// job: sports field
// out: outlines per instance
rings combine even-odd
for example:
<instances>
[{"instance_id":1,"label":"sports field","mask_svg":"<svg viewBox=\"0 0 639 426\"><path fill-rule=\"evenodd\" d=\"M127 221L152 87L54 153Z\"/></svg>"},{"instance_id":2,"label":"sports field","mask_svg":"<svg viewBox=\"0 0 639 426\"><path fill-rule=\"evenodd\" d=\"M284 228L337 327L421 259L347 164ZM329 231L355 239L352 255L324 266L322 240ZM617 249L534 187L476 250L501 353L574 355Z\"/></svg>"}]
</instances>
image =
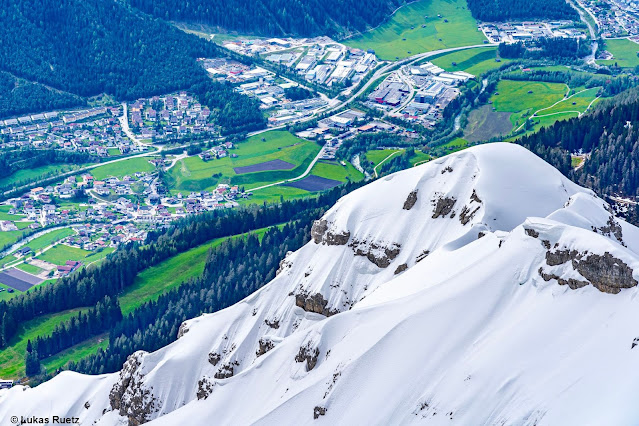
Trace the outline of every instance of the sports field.
<instances>
[{"instance_id":1,"label":"sports field","mask_svg":"<svg viewBox=\"0 0 639 426\"><path fill-rule=\"evenodd\" d=\"M469 11L465 0L420 0L402 7L387 21L376 28L356 37L343 41L347 45L367 50L373 49L378 57L384 60L393 60L424 52L447 48L482 44L486 39L477 26Z\"/></svg>"}]
</instances>

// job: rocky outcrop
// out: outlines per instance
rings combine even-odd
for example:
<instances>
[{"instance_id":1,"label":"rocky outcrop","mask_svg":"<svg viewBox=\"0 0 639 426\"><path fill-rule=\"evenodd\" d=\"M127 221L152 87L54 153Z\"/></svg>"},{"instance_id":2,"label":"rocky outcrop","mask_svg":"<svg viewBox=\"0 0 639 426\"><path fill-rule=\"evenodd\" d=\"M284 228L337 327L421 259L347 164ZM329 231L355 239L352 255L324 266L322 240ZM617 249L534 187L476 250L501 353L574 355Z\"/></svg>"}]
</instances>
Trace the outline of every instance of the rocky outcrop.
<instances>
[{"instance_id":1,"label":"rocky outcrop","mask_svg":"<svg viewBox=\"0 0 639 426\"><path fill-rule=\"evenodd\" d=\"M462 224L462 225L466 225L475 215L479 210L481 206L477 206L476 208L471 211L471 209L467 206L463 206L463 207L460 213L459 219Z\"/></svg>"},{"instance_id":2,"label":"rocky outcrop","mask_svg":"<svg viewBox=\"0 0 639 426\"><path fill-rule=\"evenodd\" d=\"M311 236L313 240L317 245L323 243L329 245L345 245L348 243L350 236L350 232L345 231L337 233L329 231L329 225L327 221L323 219L314 222L311 229Z\"/></svg>"},{"instance_id":3,"label":"rocky outcrop","mask_svg":"<svg viewBox=\"0 0 639 426\"><path fill-rule=\"evenodd\" d=\"M556 266L571 262L572 268L588 281L584 281L572 279L565 280L555 274L546 274L541 267L539 272L543 279L547 281L554 278L561 284L566 284L573 288L580 288L589 283L601 291L614 294L619 293L622 289L636 287L639 283L633 276L633 270L626 263L606 252L602 255L587 252L581 253L575 250L563 249L565 250L546 251L546 264L549 266Z\"/></svg>"},{"instance_id":4,"label":"rocky outcrop","mask_svg":"<svg viewBox=\"0 0 639 426\"><path fill-rule=\"evenodd\" d=\"M478 203L483 203L481 199L478 196L475 189L473 189L473 191L470 197L471 202L474 201Z\"/></svg>"},{"instance_id":5,"label":"rocky outcrop","mask_svg":"<svg viewBox=\"0 0 639 426\"><path fill-rule=\"evenodd\" d=\"M196 393L197 399L200 400L208 398L212 392L216 382L213 382L206 377L205 377L198 381L198 389Z\"/></svg>"},{"instance_id":6,"label":"rocky outcrop","mask_svg":"<svg viewBox=\"0 0 639 426\"><path fill-rule=\"evenodd\" d=\"M408 196L404 203L403 208L405 210L409 210L413 208L417 201L417 197L418 189L414 189Z\"/></svg>"},{"instance_id":7,"label":"rocky outcrop","mask_svg":"<svg viewBox=\"0 0 639 426\"><path fill-rule=\"evenodd\" d=\"M296 306L301 308L307 312L312 312L317 313L328 317L336 314L340 312L335 309L331 309L327 308L328 302L323 296L322 294L318 293L311 295L302 292L295 295L295 300Z\"/></svg>"},{"instance_id":8,"label":"rocky outcrop","mask_svg":"<svg viewBox=\"0 0 639 426\"><path fill-rule=\"evenodd\" d=\"M456 200L454 197L447 197L441 196L433 201L434 208L432 216L433 219L440 217L444 218L450 214L455 204Z\"/></svg>"},{"instance_id":9,"label":"rocky outcrop","mask_svg":"<svg viewBox=\"0 0 639 426\"><path fill-rule=\"evenodd\" d=\"M221 360L221 356L220 354L215 352L212 352L208 354L208 362L214 366L216 366L219 362Z\"/></svg>"},{"instance_id":10,"label":"rocky outcrop","mask_svg":"<svg viewBox=\"0 0 639 426\"><path fill-rule=\"evenodd\" d=\"M307 371L310 371L316 366L319 354L319 349L311 347L311 343L307 343L305 346L300 347L298 354L295 357L295 361L299 363L306 362L306 367Z\"/></svg>"},{"instance_id":11,"label":"rocky outcrop","mask_svg":"<svg viewBox=\"0 0 639 426\"><path fill-rule=\"evenodd\" d=\"M608 217L607 225L598 228L593 226L593 231L605 236L610 237L614 236L624 247L626 245L623 241L623 231L621 225L616 221L614 216L612 215Z\"/></svg>"},{"instance_id":12,"label":"rocky outcrop","mask_svg":"<svg viewBox=\"0 0 639 426\"><path fill-rule=\"evenodd\" d=\"M328 229L328 224L326 220L322 219L323 220L315 220L311 228L311 237L316 244L321 244L324 235Z\"/></svg>"},{"instance_id":13,"label":"rocky outcrop","mask_svg":"<svg viewBox=\"0 0 639 426\"><path fill-rule=\"evenodd\" d=\"M539 236L539 232L533 229L530 229L526 228L525 231L526 235L530 236L534 238L538 238Z\"/></svg>"},{"instance_id":14,"label":"rocky outcrop","mask_svg":"<svg viewBox=\"0 0 639 426\"><path fill-rule=\"evenodd\" d=\"M443 169L442 168L441 174L444 174L448 172L453 172L453 170L451 166L448 166Z\"/></svg>"},{"instance_id":15,"label":"rocky outcrop","mask_svg":"<svg viewBox=\"0 0 639 426\"><path fill-rule=\"evenodd\" d=\"M588 281L577 280L573 278L569 278L568 280L564 279L559 276L555 274L549 274L544 272L543 267L540 267L538 271L540 275L545 281L549 281L553 279L557 280L558 284L563 285L567 285L573 290L589 285Z\"/></svg>"},{"instance_id":16,"label":"rocky outcrop","mask_svg":"<svg viewBox=\"0 0 639 426\"><path fill-rule=\"evenodd\" d=\"M403 272L408 269L408 265L405 263L400 265L396 268L394 274L397 275Z\"/></svg>"},{"instance_id":17,"label":"rocky outcrop","mask_svg":"<svg viewBox=\"0 0 639 426\"><path fill-rule=\"evenodd\" d=\"M233 376L234 374L234 368L235 366L239 366L238 360L223 364L213 376L217 379L225 379Z\"/></svg>"},{"instance_id":18,"label":"rocky outcrop","mask_svg":"<svg viewBox=\"0 0 639 426\"><path fill-rule=\"evenodd\" d=\"M139 351L129 356L120 373L119 379L114 385L110 392L109 397L111 408L118 411L120 415L127 418L129 426L136 426L144 423L150 420L150 416L156 409L156 398L152 395L151 391L144 386L143 381L143 376L139 370L144 352Z\"/></svg>"},{"instance_id":19,"label":"rocky outcrop","mask_svg":"<svg viewBox=\"0 0 639 426\"><path fill-rule=\"evenodd\" d=\"M417 263L426 258L430 253L430 251L428 250L423 250L416 258L416 263Z\"/></svg>"},{"instance_id":20,"label":"rocky outcrop","mask_svg":"<svg viewBox=\"0 0 639 426\"><path fill-rule=\"evenodd\" d=\"M279 320L275 319L272 320L266 319L264 321L267 326L274 329L279 329L280 323L279 325Z\"/></svg>"},{"instance_id":21,"label":"rocky outcrop","mask_svg":"<svg viewBox=\"0 0 639 426\"><path fill-rule=\"evenodd\" d=\"M178 339L179 339L185 335L189 330L186 322L183 322L180 326L178 330L177 340Z\"/></svg>"},{"instance_id":22,"label":"rocky outcrop","mask_svg":"<svg viewBox=\"0 0 639 426\"><path fill-rule=\"evenodd\" d=\"M320 416L324 416L325 415L327 410L326 409L325 407L317 406L315 406L314 409L313 417L314 419L318 419Z\"/></svg>"},{"instance_id":23,"label":"rocky outcrop","mask_svg":"<svg viewBox=\"0 0 639 426\"><path fill-rule=\"evenodd\" d=\"M401 244L394 243L387 245L382 245L378 243L372 242L353 240L349 246L353 249L355 256L363 256L376 265L381 268L385 268L389 266L392 260L393 260L400 254Z\"/></svg>"},{"instance_id":24,"label":"rocky outcrop","mask_svg":"<svg viewBox=\"0 0 639 426\"><path fill-rule=\"evenodd\" d=\"M274 342L267 338L260 338L258 343L259 347L256 351L256 356L258 357L266 353L275 347Z\"/></svg>"}]
</instances>

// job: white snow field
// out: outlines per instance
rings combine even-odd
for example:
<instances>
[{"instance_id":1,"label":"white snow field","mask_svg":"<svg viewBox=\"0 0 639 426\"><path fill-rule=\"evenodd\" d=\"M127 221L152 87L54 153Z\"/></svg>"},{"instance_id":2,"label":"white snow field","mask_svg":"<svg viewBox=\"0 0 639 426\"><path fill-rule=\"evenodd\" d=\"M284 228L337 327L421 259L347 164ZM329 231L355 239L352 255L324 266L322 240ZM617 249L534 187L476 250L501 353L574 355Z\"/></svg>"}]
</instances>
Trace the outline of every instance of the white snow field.
<instances>
[{"instance_id":1,"label":"white snow field","mask_svg":"<svg viewBox=\"0 0 639 426\"><path fill-rule=\"evenodd\" d=\"M138 352L131 356L120 373L90 377L67 371L35 389L17 387L0 392L0 424L11 415L38 416L65 415L79 417L82 425L135 425L147 422L156 425L336 424L353 425L422 423L440 425L625 425L639 424L639 348L633 348L633 340L639 341L639 302L636 298L639 275L639 229L613 216L605 202L571 182L538 157L518 145L501 143L475 147L376 181L344 197L313 227L312 242L286 257L275 280L229 309L186 321L176 342L154 353Z\"/></svg>"}]
</instances>

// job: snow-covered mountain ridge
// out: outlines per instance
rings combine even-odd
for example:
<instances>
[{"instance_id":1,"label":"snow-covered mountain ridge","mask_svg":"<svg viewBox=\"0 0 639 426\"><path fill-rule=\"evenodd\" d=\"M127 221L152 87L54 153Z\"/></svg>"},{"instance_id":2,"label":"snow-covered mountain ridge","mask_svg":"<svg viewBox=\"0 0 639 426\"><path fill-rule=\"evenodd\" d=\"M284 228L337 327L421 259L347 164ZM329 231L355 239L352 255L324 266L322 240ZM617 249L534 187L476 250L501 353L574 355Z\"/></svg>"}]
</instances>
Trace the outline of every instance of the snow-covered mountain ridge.
<instances>
[{"instance_id":1,"label":"snow-covered mountain ridge","mask_svg":"<svg viewBox=\"0 0 639 426\"><path fill-rule=\"evenodd\" d=\"M635 343L639 342L639 312L635 299L639 275L639 229L613 216L608 206L588 190L578 187L533 154L513 144L483 145L383 178L344 197L313 226L311 242L282 261L278 276L264 288L228 309L187 321L180 329L180 339L157 352L132 354L120 373L93 377L67 372L34 389L15 388L0 392L0 420L16 414L49 416L53 406L57 414L81 417L82 424L203 424L300 424L398 424L418 422L437 424L633 424L639 417L633 394L639 389Z\"/></svg>"}]
</instances>

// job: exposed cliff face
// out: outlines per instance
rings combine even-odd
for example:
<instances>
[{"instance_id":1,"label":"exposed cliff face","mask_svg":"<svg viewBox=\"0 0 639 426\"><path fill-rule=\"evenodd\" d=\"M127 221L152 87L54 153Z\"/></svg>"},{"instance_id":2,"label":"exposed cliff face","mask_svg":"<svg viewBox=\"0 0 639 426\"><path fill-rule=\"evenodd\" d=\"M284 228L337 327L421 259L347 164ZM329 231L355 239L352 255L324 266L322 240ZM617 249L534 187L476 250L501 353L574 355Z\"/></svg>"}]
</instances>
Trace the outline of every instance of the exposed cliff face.
<instances>
[{"instance_id":1,"label":"exposed cliff face","mask_svg":"<svg viewBox=\"0 0 639 426\"><path fill-rule=\"evenodd\" d=\"M633 276L634 271L623 261L606 252L602 255L589 253L588 252L580 253L575 250L565 250L546 251L546 263L550 266L557 266L570 262L573 269L586 279L581 281L573 279L566 280L553 274L544 274L540 268L540 274L547 281L553 278L557 279L560 284L567 284L574 289L582 287L588 284L592 284L596 288L603 292L615 294L625 288L631 288L637 286L638 282Z\"/></svg>"},{"instance_id":2,"label":"exposed cliff face","mask_svg":"<svg viewBox=\"0 0 639 426\"><path fill-rule=\"evenodd\" d=\"M417 201L417 197L418 191L416 188L415 190L411 191L406 200L404 203L403 208L405 210L410 210L413 208Z\"/></svg>"},{"instance_id":3,"label":"exposed cliff face","mask_svg":"<svg viewBox=\"0 0 639 426\"><path fill-rule=\"evenodd\" d=\"M136 426L145 423L156 410L156 399L143 382L144 376L139 369L141 364L140 359L142 352L137 352L128 358L121 371L119 380L113 387L109 395L109 399L112 409L118 411L120 415L127 418L129 426Z\"/></svg>"},{"instance_id":4,"label":"exposed cliff face","mask_svg":"<svg viewBox=\"0 0 639 426\"><path fill-rule=\"evenodd\" d=\"M326 220L322 219L314 222L311 231L311 236L313 240L317 245L323 243L329 245L346 245L350 237L350 232L346 231L340 232L333 232L329 231L329 225Z\"/></svg>"},{"instance_id":5,"label":"exposed cliff face","mask_svg":"<svg viewBox=\"0 0 639 426\"><path fill-rule=\"evenodd\" d=\"M386 244L374 242L353 240L349 246L353 249L354 254L357 256L363 256L380 268L387 268L390 264L400 253L401 245L397 243Z\"/></svg>"},{"instance_id":6,"label":"exposed cliff face","mask_svg":"<svg viewBox=\"0 0 639 426\"><path fill-rule=\"evenodd\" d=\"M304 293L300 293L295 295L295 305L303 309L308 312L312 312L320 314L328 317L329 316L339 313L339 311L335 309L331 309L327 308L328 302L320 293L316 293L312 295L309 295Z\"/></svg>"},{"instance_id":7,"label":"exposed cliff face","mask_svg":"<svg viewBox=\"0 0 639 426\"><path fill-rule=\"evenodd\" d=\"M211 418L221 424L281 423L283 418L301 424L408 424L413 422L475 424L585 424L604 417L609 424L631 424L637 413L627 396L639 392L630 351L637 335L628 324L639 323L636 299L639 262L639 231L611 215L589 191L577 187L520 147L496 144L468 150L376 181L342 199L312 226L311 243L282 260L276 278L252 296L225 310L189 320L180 327L178 341L152 354L140 353L128 360L121 373L93 378L66 372L35 389L0 391L0 419L14 410L46 415L43 410L53 404L69 415L82 415L82 423L109 426L146 423L169 425L209 426ZM56 397L64 393L75 403Z\"/></svg>"}]
</instances>

